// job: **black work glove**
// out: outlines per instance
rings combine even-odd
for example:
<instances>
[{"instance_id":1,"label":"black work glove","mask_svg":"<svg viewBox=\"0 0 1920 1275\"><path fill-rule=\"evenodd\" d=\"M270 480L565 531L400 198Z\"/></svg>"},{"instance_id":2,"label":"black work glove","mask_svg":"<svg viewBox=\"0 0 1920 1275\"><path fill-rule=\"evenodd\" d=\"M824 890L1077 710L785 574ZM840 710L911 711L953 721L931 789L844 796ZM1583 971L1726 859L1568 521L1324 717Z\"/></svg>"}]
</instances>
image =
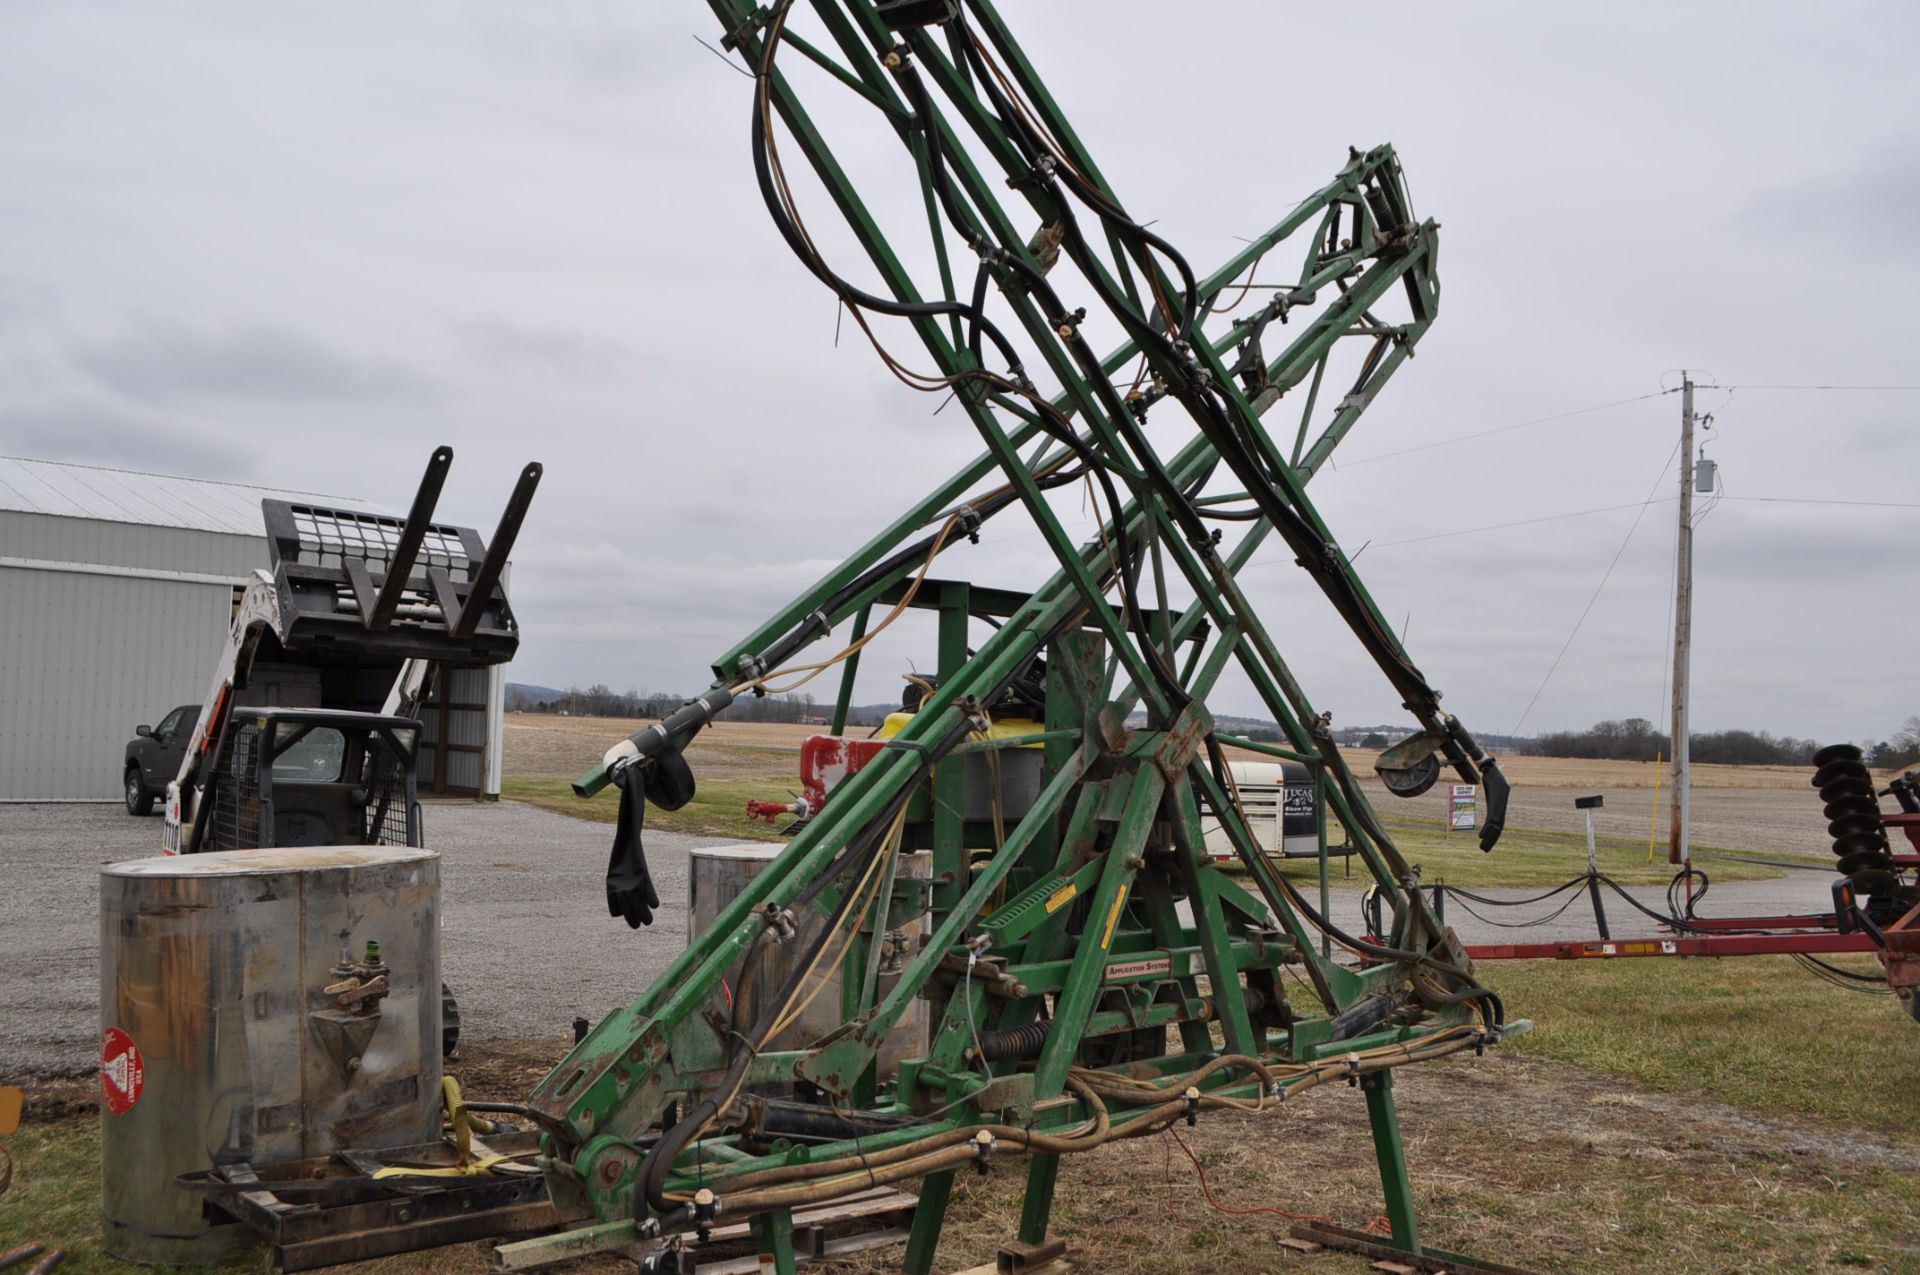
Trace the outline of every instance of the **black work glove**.
<instances>
[{"instance_id":1,"label":"black work glove","mask_svg":"<svg viewBox=\"0 0 1920 1275\"><path fill-rule=\"evenodd\" d=\"M621 792L616 831L606 874L607 901L610 915L623 917L632 929L651 924L660 901L651 879L642 843L646 786L645 770L639 765L628 765L615 780Z\"/></svg>"},{"instance_id":2,"label":"black work glove","mask_svg":"<svg viewBox=\"0 0 1920 1275\"><path fill-rule=\"evenodd\" d=\"M615 781L621 792L616 832L606 875L606 889L610 915L623 917L632 929L651 924L660 901L652 882L642 842L645 806L649 800L666 811L678 810L694 797L695 780L683 754L677 750L657 756L651 763L629 765L621 771Z\"/></svg>"}]
</instances>

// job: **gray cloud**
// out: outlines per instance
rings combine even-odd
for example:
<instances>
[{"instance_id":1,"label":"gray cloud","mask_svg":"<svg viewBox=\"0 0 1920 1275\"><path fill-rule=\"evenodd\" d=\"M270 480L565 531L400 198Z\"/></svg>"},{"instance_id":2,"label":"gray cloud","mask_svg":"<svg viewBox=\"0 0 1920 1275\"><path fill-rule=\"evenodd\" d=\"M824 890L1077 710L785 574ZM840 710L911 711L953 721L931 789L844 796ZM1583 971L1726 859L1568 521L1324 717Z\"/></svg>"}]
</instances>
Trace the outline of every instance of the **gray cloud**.
<instances>
[{"instance_id":1,"label":"gray cloud","mask_svg":"<svg viewBox=\"0 0 1920 1275\"><path fill-rule=\"evenodd\" d=\"M39 459L63 460L130 469L151 468L163 472L237 479L254 476L255 467L251 449L219 427L202 422L183 422L95 396L69 395L0 409L0 452Z\"/></svg>"},{"instance_id":2,"label":"gray cloud","mask_svg":"<svg viewBox=\"0 0 1920 1275\"><path fill-rule=\"evenodd\" d=\"M1799 244L1815 240L1826 249L1879 258L1890 255L1912 259L1917 251L1904 224L1920 204L1920 141L1910 140L1879 149L1850 170L1816 175L1762 190L1735 215L1737 223L1769 236Z\"/></svg>"},{"instance_id":3,"label":"gray cloud","mask_svg":"<svg viewBox=\"0 0 1920 1275\"><path fill-rule=\"evenodd\" d=\"M3 269L44 281L60 313L17 319L0 344L0 407L42 452L118 448L133 465L292 482L268 449L324 422L328 446L286 449L306 485L403 507L432 444L458 448L445 516L489 527L522 461L548 470L516 555L523 681L693 688L708 659L980 450L964 412L900 388L849 324L836 347L834 300L780 242L755 189L747 133L751 86L689 37L720 38L706 6L432 0L396 9L376 42L346 9L209 0L187 8L0 5L0 75L16 113L46 127L0 133ZM1903 59L1920 33L1920 10L1850 6L1524 6L1501 0L1462 13L1416 10L1369 30L1359 95L1351 58L1295 59L1276 116L1268 44L1217 35L1271 26L1271 5L1225 0L1196 23L1146 0L1057 0L1009 15L1019 42L1127 205L1207 271L1337 170L1349 144L1395 143L1422 212L1443 222L1441 319L1341 450L1367 466L1327 467L1310 490L1358 568L1395 627L1412 613L1411 652L1475 726L1504 731L1519 717L1624 537L1633 514L1559 515L1643 500L1674 443L1678 397L1657 398L1418 452L1403 449L1652 392L1667 367L1711 368L1724 383L1907 383L1913 248L1898 220L1920 169ZM1914 627L1915 602L1867 574L1920 529L1920 514L1729 501L1701 529L1696 621L1698 722L1834 735L1888 729L1882 662L1857 656ZM1730 495L1897 499L1920 454L1919 394L1703 392ZM1676 475L1663 474L1646 518L1526 725L1546 730L1652 710L1661 697ZM795 55L793 87L924 296L939 291L918 178L887 121ZM1399 700L1281 548L1243 578L1316 704L1344 722L1395 719ZM1043 542L1012 513L937 571L1023 589L1049 573ZM869 287L879 278L797 150L787 149L796 198L830 262ZM1109 75L1145 42L1168 64L1209 68L1204 97L1143 104ZM869 648L858 696L882 699L935 639L913 616ZM1300 47L1342 47L1344 14L1289 8L1287 37ZM1837 626L1825 582L1874 593L1873 617ZM928 360L906 323L880 323L889 350L917 368ZM1170 451L1190 433L1170 404L1155 411L1150 437ZM1229 714L1256 707L1247 684L1230 680L1214 705ZM1065 265L1052 277L1079 306L1091 292ZM1296 396L1271 419L1284 446L1300 411ZM1298 268L1286 251L1262 265L1262 284ZM793 31L830 43L803 5ZM142 310L173 321L123 327Z\"/></svg>"},{"instance_id":4,"label":"gray cloud","mask_svg":"<svg viewBox=\"0 0 1920 1275\"><path fill-rule=\"evenodd\" d=\"M53 289L40 281L16 275L0 274L0 331L6 331L47 320L58 312L58 301Z\"/></svg>"},{"instance_id":5,"label":"gray cloud","mask_svg":"<svg viewBox=\"0 0 1920 1275\"><path fill-rule=\"evenodd\" d=\"M521 325L492 314L455 325L460 342L479 360L496 369L549 371L573 380L591 381L620 380L630 376L640 361L632 349L608 337L575 328Z\"/></svg>"},{"instance_id":6,"label":"gray cloud","mask_svg":"<svg viewBox=\"0 0 1920 1275\"><path fill-rule=\"evenodd\" d=\"M638 89L648 81L647 68L656 62L660 32L639 21L641 6L584 4L558 7L512 5L483 12L474 18L474 39L482 54L501 68L518 72L535 69L596 90L613 91ZM696 29L700 15L695 12L681 26L688 30Z\"/></svg>"},{"instance_id":7,"label":"gray cloud","mask_svg":"<svg viewBox=\"0 0 1920 1275\"><path fill-rule=\"evenodd\" d=\"M259 322L237 324L220 331L201 330L174 319L143 315L134 317L116 335L75 345L72 361L111 389L132 398L158 401L222 399L283 402L422 401L436 397L435 383L423 374L388 358L353 355L279 324Z\"/></svg>"}]
</instances>

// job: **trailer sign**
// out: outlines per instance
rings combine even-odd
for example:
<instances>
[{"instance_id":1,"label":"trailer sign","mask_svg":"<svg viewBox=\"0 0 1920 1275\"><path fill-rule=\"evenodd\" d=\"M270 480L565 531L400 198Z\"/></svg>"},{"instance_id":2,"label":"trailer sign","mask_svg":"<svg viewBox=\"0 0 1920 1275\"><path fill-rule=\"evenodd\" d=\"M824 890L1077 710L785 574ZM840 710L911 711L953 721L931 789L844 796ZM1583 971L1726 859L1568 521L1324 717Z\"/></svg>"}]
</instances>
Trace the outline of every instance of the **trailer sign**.
<instances>
[{"instance_id":1,"label":"trailer sign","mask_svg":"<svg viewBox=\"0 0 1920 1275\"><path fill-rule=\"evenodd\" d=\"M1450 788L1449 813L1449 831L1473 831L1477 825L1476 784L1452 784Z\"/></svg>"}]
</instances>

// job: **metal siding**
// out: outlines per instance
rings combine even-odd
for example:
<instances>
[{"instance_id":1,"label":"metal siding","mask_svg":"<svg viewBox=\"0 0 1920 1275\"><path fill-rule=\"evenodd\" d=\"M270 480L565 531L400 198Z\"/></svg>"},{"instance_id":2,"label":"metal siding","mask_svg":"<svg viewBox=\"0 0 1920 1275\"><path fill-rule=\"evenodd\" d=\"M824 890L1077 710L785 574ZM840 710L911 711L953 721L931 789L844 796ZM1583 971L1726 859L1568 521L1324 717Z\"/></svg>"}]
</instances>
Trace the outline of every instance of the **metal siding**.
<instances>
[{"instance_id":1,"label":"metal siding","mask_svg":"<svg viewBox=\"0 0 1920 1275\"><path fill-rule=\"evenodd\" d=\"M483 789L485 776L485 752L450 751L447 755L448 787L478 794ZM487 711L455 708L448 712L448 744L485 749L487 742ZM453 704L486 703L489 679L485 668L452 669L446 683L447 698Z\"/></svg>"},{"instance_id":2,"label":"metal siding","mask_svg":"<svg viewBox=\"0 0 1920 1275\"><path fill-rule=\"evenodd\" d=\"M6 557L233 576L237 580L269 563L264 530L258 526L247 535L130 524L0 510L0 557Z\"/></svg>"},{"instance_id":3,"label":"metal siding","mask_svg":"<svg viewBox=\"0 0 1920 1275\"><path fill-rule=\"evenodd\" d=\"M495 665L490 669L488 678L487 747L483 796L499 798L502 784L504 748L504 712L506 673L506 665Z\"/></svg>"},{"instance_id":4,"label":"metal siding","mask_svg":"<svg viewBox=\"0 0 1920 1275\"><path fill-rule=\"evenodd\" d=\"M194 582L149 580L0 566L0 800L117 800L124 746L138 723L152 724L177 704L200 702L231 618L231 587ZM260 530L244 535L0 509L0 557L224 576L238 584L269 561L265 536ZM456 671L454 701L488 704L486 712L455 712L454 742L482 746L486 753L453 755L448 778L455 787L498 796L505 673L498 669ZM249 527L260 527L257 501Z\"/></svg>"},{"instance_id":5,"label":"metal siding","mask_svg":"<svg viewBox=\"0 0 1920 1275\"><path fill-rule=\"evenodd\" d=\"M154 527L182 528L245 535L262 534L260 501L269 498L369 509L358 499L276 488L13 457L0 457L0 510Z\"/></svg>"},{"instance_id":6,"label":"metal siding","mask_svg":"<svg viewBox=\"0 0 1920 1275\"><path fill-rule=\"evenodd\" d=\"M152 724L175 705L201 701L219 645L229 627L231 587L0 567L0 769L0 800L118 800L124 748L136 724Z\"/></svg>"}]
</instances>

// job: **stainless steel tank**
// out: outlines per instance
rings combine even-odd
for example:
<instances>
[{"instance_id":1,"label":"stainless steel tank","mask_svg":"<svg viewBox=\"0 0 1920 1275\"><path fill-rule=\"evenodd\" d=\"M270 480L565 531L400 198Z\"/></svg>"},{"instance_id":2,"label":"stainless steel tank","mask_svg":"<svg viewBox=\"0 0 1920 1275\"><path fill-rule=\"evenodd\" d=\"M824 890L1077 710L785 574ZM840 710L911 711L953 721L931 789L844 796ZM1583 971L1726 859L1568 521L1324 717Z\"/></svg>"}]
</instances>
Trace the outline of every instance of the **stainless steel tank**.
<instances>
[{"instance_id":1,"label":"stainless steel tank","mask_svg":"<svg viewBox=\"0 0 1920 1275\"><path fill-rule=\"evenodd\" d=\"M692 942L786 847L780 844L750 843L694 849L690 852L688 942ZM814 910L797 917L795 938L767 949L751 986L740 987L738 965L726 976L734 995L762 1005L775 995L791 973L794 954L804 950L827 919ZM888 919L879 982L880 997L889 993L903 964L921 951L930 929L930 919L924 911L904 917L896 906ZM879 1080L895 1079L902 1059L925 1056L928 1034L928 1005L923 999L915 999L883 1043L876 1060ZM778 1051L804 1048L842 1025L841 1000L835 990L827 990L815 998L796 1024L774 1037L767 1047ZM933 875L931 851L900 854L896 878L927 880Z\"/></svg>"},{"instance_id":2,"label":"stainless steel tank","mask_svg":"<svg viewBox=\"0 0 1920 1275\"><path fill-rule=\"evenodd\" d=\"M248 1242L251 1234L237 1222L208 1220L199 1198L175 1187L175 1175L243 1162L258 1164L430 1142L440 1130L439 854L407 847L305 847L163 857L107 865L101 876L102 1200L106 1250L122 1260L151 1264L208 1262Z\"/></svg>"}]
</instances>

